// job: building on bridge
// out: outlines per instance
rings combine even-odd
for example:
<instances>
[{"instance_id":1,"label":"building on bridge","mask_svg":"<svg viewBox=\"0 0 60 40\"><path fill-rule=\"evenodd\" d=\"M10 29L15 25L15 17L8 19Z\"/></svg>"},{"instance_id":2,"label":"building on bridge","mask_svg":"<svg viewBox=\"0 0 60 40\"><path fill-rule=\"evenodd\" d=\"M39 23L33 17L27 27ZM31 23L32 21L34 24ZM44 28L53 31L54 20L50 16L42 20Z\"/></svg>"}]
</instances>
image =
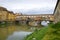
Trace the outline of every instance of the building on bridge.
<instances>
[{"instance_id":1,"label":"building on bridge","mask_svg":"<svg viewBox=\"0 0 60 40\"><path fill-rule=\"evenodd\" d=\"M53 14L41 14L39 15L21 15L16 17L16 20L26 20L28 18L38 21L38 20L42 21L45 20L54 21L54 17Z\"/></svg>"}]
</instances>

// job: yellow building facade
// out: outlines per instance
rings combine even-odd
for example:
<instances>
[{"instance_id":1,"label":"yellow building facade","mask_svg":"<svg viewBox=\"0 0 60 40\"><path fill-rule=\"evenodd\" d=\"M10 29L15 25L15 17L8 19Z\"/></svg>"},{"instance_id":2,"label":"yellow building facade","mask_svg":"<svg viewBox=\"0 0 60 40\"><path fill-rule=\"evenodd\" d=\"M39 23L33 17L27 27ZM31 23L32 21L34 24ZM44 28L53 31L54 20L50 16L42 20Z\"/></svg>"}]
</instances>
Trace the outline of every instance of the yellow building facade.
<instances>
[{"instance_id":1,"label":"yellow building facade","mask_svg":"<svg viewBox=\"0 0 60 40\"><path fill-rule=\"evenodd\" d=\"M0 7L0 21L6 21L7 19L7 15L8 13L6 8Z\"/></svg>"},{"instance_id":2,"label":"yellow building facade","mask_svg":"<svg viewBox=\"0 0 60 40\"><path fill-rule=\"evenodd\" d=\"M16 16L13 12L9 11L8 14L8 21L15 21L16 20Z\"/></svg>"},{"instance_id":3,"label":"yellow building facade","mask_svg":"<svg viewBox=\"0 0 60 40\"><path fill-rule=\"evenodd\" d=\"M15 21L16 20L16 16L12 11L8 11L6 8L2 7L0 7L0 21Z\"/></svg>"}]
</instances>

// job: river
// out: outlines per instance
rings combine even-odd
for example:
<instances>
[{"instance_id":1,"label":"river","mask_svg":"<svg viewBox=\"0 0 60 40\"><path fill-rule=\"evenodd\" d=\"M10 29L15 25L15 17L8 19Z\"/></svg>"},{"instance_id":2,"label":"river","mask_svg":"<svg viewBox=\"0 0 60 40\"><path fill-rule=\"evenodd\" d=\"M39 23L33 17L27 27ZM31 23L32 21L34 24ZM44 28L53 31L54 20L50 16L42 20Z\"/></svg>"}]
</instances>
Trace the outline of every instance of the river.
<instances>
[{"instance_id":1,"label":"river","mask_svg":"<svg viewBox=\"0 0 60 40\"><path fill-rule=\"evenodd\" d=\"M24 40L24 38L28 35L32 33L32 32L21 31L17 31L15 32L11 35L8 36L7 40Z\"/></svg>"},{"instance_id":2,"label":"river","mask_svg":"<svg viewBox=\"0 0 60 40\"><path fill-rule=\"evenodd\" d=\"M25 37L30 34L36 29L34 28L39 28L37 27L32 27L25 25L12 25L14 24L6 26L3 25L0 29L0 40L24 40Z\"/></svg>"}]
</instances>

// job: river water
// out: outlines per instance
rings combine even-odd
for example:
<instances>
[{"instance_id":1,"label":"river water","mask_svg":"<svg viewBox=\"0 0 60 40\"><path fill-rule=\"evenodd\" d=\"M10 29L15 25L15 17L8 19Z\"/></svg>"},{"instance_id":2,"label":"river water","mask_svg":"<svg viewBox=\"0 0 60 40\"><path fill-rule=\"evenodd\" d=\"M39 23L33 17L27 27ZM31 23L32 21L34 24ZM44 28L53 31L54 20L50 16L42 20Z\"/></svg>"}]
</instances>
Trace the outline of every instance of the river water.
<instances>
[{"instance_id":1,"label":"river water","mask_svg":"<svg viewBox=\"0 0 60 40\"><path fill-rule=\"evenodd\" d=\"M1 25L0 28L0 40L24 40L25 37L30 34L36 29L40 29L42 27L40 26L29 26L25 24L22 25L18 24L20 25L14 24L10 24L8 25ZM43 21L42 24L44 24L46 27L47 23Z\"/></svg>"},{"instance_id":2,"label":"river water","mask_svg":"<svg viewBox=\"0 0 60 40\"><path fill-rule=\"evenodd\" d=\"M2 27L0 29L0 40L24 40L25 37L30 34L36 29L34 28L39 28L37 27L32 27L25 25L7 25L9 26L2 25Z\"/></svg>"},{"instance_id":3,"label":"river water","mask_svg":"<svg viewBox=\"0 0 60 40\"><path fill-rule=\"evenodd\" d=\"M7 40L24 40L24 38L28 35L32 33L32 32L20 31L16 32L18 31L14 32L13 34L8 36Z\"/></svg>"}]
</instances>

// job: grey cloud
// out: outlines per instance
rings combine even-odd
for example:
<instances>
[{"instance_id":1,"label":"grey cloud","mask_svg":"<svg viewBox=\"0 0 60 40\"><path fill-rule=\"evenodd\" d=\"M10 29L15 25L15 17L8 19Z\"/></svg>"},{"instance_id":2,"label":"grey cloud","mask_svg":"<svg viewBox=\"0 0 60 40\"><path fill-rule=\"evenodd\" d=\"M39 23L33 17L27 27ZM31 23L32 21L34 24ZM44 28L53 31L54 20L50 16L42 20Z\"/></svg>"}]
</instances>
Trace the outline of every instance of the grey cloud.
<instances>
[{"instance_id":1,"label":"grey cloud","mask_svg":"<svg viewBox=\"0 0 60 40\"><path fill-rule=\"evenodd\" d=\"M43 8L39 9L38 8L34 9L31 9L26 11L26 10L23 9L19 10L21 9L15 10L14 11L23 13L24 14L30 15L35 14L53 14L54 9L50 8L51 9L47 8Z\"/></svg>"},{"instance_id":2,"label":"grey cloud","mask_svg":"<svg viewBox=\"0 0 60 40\"><path fill-rule=\"evenodd\" d=\"M10 9L15 12L21 12L27 14L36 14L39 13L37 14L41 13L39 14L44 13L53 13L54 9L54 7L56 3L57 0L0 0L0 6L3 6L9 9ZM16 10L11 8L15 5L18 6L15 4L19 4L19 7L22 6L20 4L40 4L38 5L49 4L44 8L39 9L38 7L38 9L34 9L28 10L27 11L24 9L18 9ZM49 8L48 9L46 8L48 5Z\"/></svg>"}]
</instances>

